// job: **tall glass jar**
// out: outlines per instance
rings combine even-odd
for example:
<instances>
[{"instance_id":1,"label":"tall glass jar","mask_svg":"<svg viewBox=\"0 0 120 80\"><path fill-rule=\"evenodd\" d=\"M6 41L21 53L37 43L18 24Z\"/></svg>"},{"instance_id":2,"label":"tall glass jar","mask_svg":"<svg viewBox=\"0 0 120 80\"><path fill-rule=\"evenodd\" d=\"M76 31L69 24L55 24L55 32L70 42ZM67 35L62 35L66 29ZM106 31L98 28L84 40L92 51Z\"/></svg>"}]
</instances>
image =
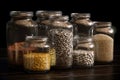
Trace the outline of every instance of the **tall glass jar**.
<instances>
[{"instance_id":1,"label":"tall glass jar","mask_svg":"<svg viewBox=\"0 0 120 80\"><path fill-rule=\"evenodd\" d=\"M41 73L46 72L50 70L51 57L50 56L50 49L49 51L50 48L48 44L46 43L47 39L48 38L43 37L39 37L35 36L30 38L29 37L26 39L26 43L25 44L26 50L23 58L24 62L24 66L25 70L26 71L30 73Z\"/></svg>"},{"instance_id":2,"label":"tall glass jar","mask_svg":"<svg viewBox=\"0 0 120 80\"><path fill-rule=\"evenodd\" d=\"M39 10L37 11L36 12L37 20L36 21L38 24L38 35L41 36L47 36L47 33L48 25L51 23L50 20L51 19L55 17L62 16L62 12L60 11L46 11L42 10L44 11ZM47 21L46 22L46 20L47 20Z\"/></svg>"},{"instance_id":3,"label":"tall glass jar","mask_svg":"<svg viewBox=\"0 0 120 80\"><path fill-rule=\"evenodd\" d=\"M11 11L10 13L11 19L7 24L7 31L6 29L7 35L7 43L8 57L9 63L15 65L21 66L23 63L23 59L24 47L25 37L31 35L37 35L37 26L36 21L35 23L32 19L33 15L33 12L19 11Z\"/></svg>"},{"instance_id":4,"label":"tall glass jar","mask_svg":"<svg viewBox=\"0 0 120 80\"><path fill-rule=\"evenodd\" d=\"M74 47L78 44L76 43L80 40L78 40L80 36L81 37L88 36L92 36L93 32L93 25L92 27L93 23L90 19L90 13L71 13L71 19L72 17L71 22L73 25L73 32L74 36L73 40L74 42L73 43Z\"/></svg>"},{"instance_id":5,"label":"tall glass jar","mask_svg":"<svg viewBox=\"0 0 120 80\"><path fill-rule=\"evenodd\" d=\"M106 63L107 62L108 63L113 61L113 57L114 47L114 30L112 26L112 23L110 22L95 22L94 27L94 34L93 38L95 43L95 61L99 63L99 62L102 63Z\"/></svg>"},{"instance_id":6,"label":"tall glass jar","mask_svg":"<svg viewBox=\"0 0 120 80\"><path fill-rule=\"evenodd\" d=\"M89 68L93 66L94 64L94 45L93 41L91 37L83 37L85 38L81 38L80 37L79 42L75 48L73 52L73 67L78 68Z\"/></svg>"},{"instance_id":7,"label":"tall glass jar","mask_svg":"<svg viewBox=\"0 0 120 80\"><path fill-rule=\"evenodd\" d=\"M52 39L51 41L53 46L55 47L56 53L56 68L59 69L63 69L70 68L72 65L72 60L73 44L73 27L68 21L69 17L68 19L68 16L62 16L58 18L53 21L49 30L49 37L53 38Z\"/></svg>"}]
</instances>

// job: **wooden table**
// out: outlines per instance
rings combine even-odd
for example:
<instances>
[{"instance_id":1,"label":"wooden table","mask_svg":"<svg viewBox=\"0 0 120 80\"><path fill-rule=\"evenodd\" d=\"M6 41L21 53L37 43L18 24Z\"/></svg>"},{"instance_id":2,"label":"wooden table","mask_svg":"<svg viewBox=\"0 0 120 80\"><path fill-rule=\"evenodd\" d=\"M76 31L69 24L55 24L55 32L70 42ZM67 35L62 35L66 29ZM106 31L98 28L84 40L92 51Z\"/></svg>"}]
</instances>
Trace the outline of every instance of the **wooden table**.
<instances>
[{"instance_id":1,"label":"wooden table","mask_svg":"<svg viewBox=\"0 0 120 80\"><path fill-rule=\"evenodd\" d=\"M13 70L9 68L8 69L7 58L0 58L0 80L119 80L120 72L120 55L115 55L114 58L114 62L111 64L99 65L95 65L93 68L89 69L77 69L61 70L51 70L50 72L42 74L28 74L26 73L22 70Z\"/></svg>"}]
</instances>

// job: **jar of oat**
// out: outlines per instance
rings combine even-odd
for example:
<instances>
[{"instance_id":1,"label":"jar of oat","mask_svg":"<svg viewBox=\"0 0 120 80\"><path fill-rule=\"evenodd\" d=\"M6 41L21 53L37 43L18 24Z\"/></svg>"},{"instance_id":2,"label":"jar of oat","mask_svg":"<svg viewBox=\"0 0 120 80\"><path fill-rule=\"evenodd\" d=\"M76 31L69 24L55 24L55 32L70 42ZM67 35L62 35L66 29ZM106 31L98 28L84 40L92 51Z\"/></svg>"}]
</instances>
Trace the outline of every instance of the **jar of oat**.
<instances>
[{"instance_id":1,"label":"jar of oat","mask_svg":"<svg viewBox=\"0 0 120 80\"><path fill-rule=\"evenodd\" d=\"M62 16L62 12L60 11L47 11L43 10L39 10L37 11L36 12L37 20L36 21L38 25L38 35L41 36L47 36L47 32L48 26L51 22L50 23L50 19L54 19L53 18L58 16Z\"/></svg>"},{"instance_id":2,"label":"jar of oat","mask_svg":"<svg viewBox=\"0 0 120 80\"><path fill-rule=\"evenodd\" d=\"M30 38L27 38L26 41L26 45L25 43L26 50L23 58L24 62L24 68L26 72L31 73L41 73L48 72L50 69L51 59L50 55L49 51L50 53L50 48L48 44L46 44L46 38L34 37Z\"/></svg>"},{"instance_id":3,"label":"jar of oat","mask_svg":"<svg viewBox=\"0 0 120 80\"><path fill-rule=\"evenodd\" d=\"M88 68L93 67L94 63L94 46L93 39L90 37L83 37L85 38L81 38L80 37L79 42L75 48L73 52L73 67L78 68Z\"/></svg>"},{"instance_id":4,"label":"jar of oat","mask_svg":"<svg viewBox=\"0 0 120 80\"><path fill-rule=\"evenodd\" d=\"M73 37L74 35L73 39L73 43L74 49L77 44L79 40L79 37L90 36L92 36L93 32L92 34L93 30L93 23L90 19L91 15L90 17L90 13L71 13L71 22L73 25Z\"/></svg>"},{"instance_id":5,"label":"jar of oat","mask_svg":"<svg viewBox=\"0 0 120 80\"><path fill-rule=\"evenodd\" d=\"M7 24L7 31L6 29L7 35L7 44L8 56L8 60L10 64L15 65L21 66L23 63L23 59L24 47L25 37L28 36L33 35L37 35L37 29L38 31L37 27L37 23L32 20L33 14L33 12L23 11L11 11L10 13L11 19Z\"/></svg>"},{"instance_id":6,"label":"jar of oat","mask_svg":"<svg viewBox=\"0 0 120 80\"><path fill-rule=\"evenodd\" d=\"M114 47L114 30L112 26L112 23L110 22L95 22L94 27L94 34L93 38L95 43L95 61L98 63L109 63L113 61L113 57Z\"/></svg>"},{"instance_id":7,"label":"jar of oat","mask_svg":"<svg viewBox=\"0 0 120 80\"><path fill-rule=\"evenodd\" d=\"M51 27L48 32L49 32L49 33L48 37L50 37L52 38L51 42L53 43L52 45L54 46L56 53L56 64L55 68L60 69L62 69L71 68L72 64L72 60L73 44L73 26L68 22L69 18L68 16L63 16L59 17L56 19L51 23Z\"/></svg>"}]
</instances>

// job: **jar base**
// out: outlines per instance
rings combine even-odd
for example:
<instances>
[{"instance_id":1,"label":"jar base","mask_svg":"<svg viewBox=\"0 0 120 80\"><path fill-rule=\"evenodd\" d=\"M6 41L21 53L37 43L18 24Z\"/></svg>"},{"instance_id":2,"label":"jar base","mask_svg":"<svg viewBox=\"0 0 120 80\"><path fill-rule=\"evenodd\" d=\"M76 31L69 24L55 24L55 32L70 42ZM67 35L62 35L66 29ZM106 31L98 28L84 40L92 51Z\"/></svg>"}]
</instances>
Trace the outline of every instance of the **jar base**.
<instances>
[{"instance_id":1,"label":"jar base","mask_svg":"<svg viewBox=\"0 0 120 80\"><path fill-rule=\"evenodd\" d=\"M24 69L25 74L26 73L28 73L32 74L33 72L33 74L38 73L47 73L51 70L40 71L36 71Z\"/></svg>"},{"instance_id":2,"label":"jar base","mask_svg":"<svg viewBox=\"0 0 120 80\"><path fill-rule=\"evenodd\" d=\"M111 64L114 62L112 61L107 62L103 61L95 61L95 65L100 65Z\"/></svg>"}]
</instances>

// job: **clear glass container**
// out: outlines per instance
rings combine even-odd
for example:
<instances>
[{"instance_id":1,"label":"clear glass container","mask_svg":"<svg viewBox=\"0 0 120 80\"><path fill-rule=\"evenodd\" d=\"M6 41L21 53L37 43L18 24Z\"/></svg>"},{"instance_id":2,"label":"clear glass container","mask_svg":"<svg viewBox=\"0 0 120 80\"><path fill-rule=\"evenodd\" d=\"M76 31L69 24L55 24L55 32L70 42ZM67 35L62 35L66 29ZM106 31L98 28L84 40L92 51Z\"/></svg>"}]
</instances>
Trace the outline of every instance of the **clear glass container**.
<instances>
[{"instance_id":1,"label":"clear glass container","mask_svg":"<svg viewBox=\"0 0 120 80\"><path fill-rule=\"evenodd\" d=\"M80 37L79 42L75 48L73 52L73 67L78 68L89 68L94 66L94 45L93 41L91 37L83 37L85 38L81 38Z\"/></svg>"},{"instance_id":2,"label":"clear glass container","mask_svg":"<svg viewBox=\"0 0 120 80\"><path fill-rule=\"evenodd\" d=\"M114 28L112 27L112 23L110 22L95 22L94 25L94 34L93 38L95 43L95 61L99 63L107 63L105 62L109 63L113 61L113 57L114 47Z\"/></svg>"},{"instance_id":3,"label":"clear glass container","mask_svg":"<svg viewBox=\"0 0 120 80\"><path fill-rule=\"evenodd\" d=\"M33 14L33 12L19 11L11 11L10 13L11 19L7 24L6 33L7 31L6 39L7 37L7 45L8 59L9 63L15 65L21 66L23 63L23 59L24 47L25 37L31 35L37 35L37 29L38 31L37 27L37 23L32 20Z\"/></svg>"},{"instance_id":4,"label":"clear glass container","mask_svg":"<svg viewBox=\"0 0 120 80\"><path fill-rule=\"evenodd\" d=\"M73 26L68 22L69 18L68 16L63 16L59 17L53 21L52 22L48 32L49 32L49 35L48 36L50 40L48 40L52 42L51 45L53 45L55 49L56 53L56 64L55 68L60 69L64 69L71 68L72 64L72 60L73 44Z\"/></svg>"},{"instance_id":5,"label":"clear glass container","mask_svg":"<svg viewBox=\"0 0 120 80\"><path fill-rule=\"evenodd\" d=\"M74 36L73 40L73 44L74 48L77 44L77 42L80 40L78 40L80 36L81 37L88 36L92 36L93 32L93 23L90 19L90 13L71 13L71 22L73 25L73 36Z\"/></svg>"},{"instance_id":6,"label":"clear glass container","mask_svg":"<svg viewBox=\"0 0 120 80\"><path fill-rule=\"evenodd\" d=\"M48 26L49 26L51 22L50 23L50 19L52 19L59 16L62 16L62 12L60 11L49 11L40 10L36 11L37 20L36 21L38 24L38 31L39 31L38 35L41 36L47 36L47 32Z\"/></svg>"},{"instance_id":7,"label":"clear glass container","mask_svg":"<svg viewBox=\"0 0 120 80\"><path fill-rule=\"evenodd\" d=\"M31 73L41 73L48 72L50 69L51 60L50 53L50 46L46 43L47 39L48 38L43 37L45 38L41 37L35 37L35 36L30 38L28 37L27 37L25 45L26 49L23 59L24 61L24 68L26 72Z\"/></svg>"}]
</instances>

